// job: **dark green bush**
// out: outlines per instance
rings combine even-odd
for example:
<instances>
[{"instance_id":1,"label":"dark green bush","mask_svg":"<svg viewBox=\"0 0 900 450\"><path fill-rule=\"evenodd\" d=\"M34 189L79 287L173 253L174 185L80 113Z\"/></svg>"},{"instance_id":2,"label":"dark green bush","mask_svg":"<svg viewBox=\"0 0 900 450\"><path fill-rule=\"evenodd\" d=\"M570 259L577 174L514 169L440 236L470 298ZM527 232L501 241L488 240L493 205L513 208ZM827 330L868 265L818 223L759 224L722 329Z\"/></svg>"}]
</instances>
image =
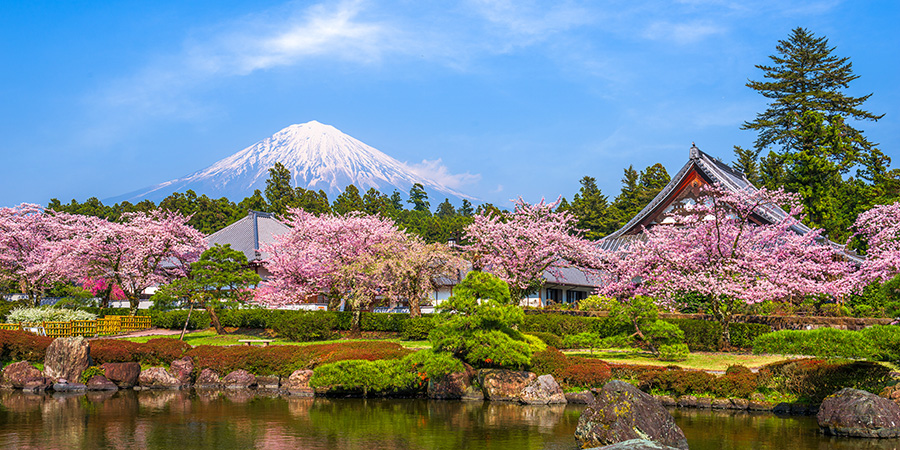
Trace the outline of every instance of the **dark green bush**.
<instances>
[{"instance_id":1,"label":"dark green bush","mask_svg":"<svg viewBox=\"0 0 900 450\"><path fill-rule=\"evenodd\" d=\"M888 326L873 326L859 331L860 336L871 345L873 354L872 355L872 360L883 361L900 362L900 326L886 325Z\"/></svg>"},{"instance_id":2,"label":"dark green bush","mask_svg":"<svg viewBox=\"0 0 900 450\"><path fill-rule=\"evenodd\" d=\"M403 323L410 317L406 314L388 313L370 313L364 312L361 316L361 323L360 327L362 331L395 332L403 332Z\"/></svg>"},{"instance_id":3,"label":"dark green bush","mask_svg":"<svg viewBox=\"0 0 900 450\"><path fill-rule=\"evenodd\" d=\"M682 361L686 360L689 354L689 347L685 344L673 344L669 345L662 345L659 349L659 359L665 361Z\"/></svg>"},{"instance_id":4,"label":"dark green bush","mask_svg":"<svg viewBox=\"0 0 900 450\"><path fill-rule=\"evenodd\" d=\"M551 333L541 332L527 332L524 334L534 336L538 338L545 343L549 347L558 348L563 348L563 339L556 335Z\"/></svg>"},{"instance_id":5,"label":"dark green bush","mask_svg":"<svg viewBox=\"0 0 900 450\"><path fill-rule=\"evenodd\" d=\"M171 329L182 329L188 316L189 310L176 310L163 312L150 310L151 324L156 327ZM194 309L190 314L190 319L187 326L188 330L206 329L210 327L210 320L209 315L206 311Z\"/></svg>"},{"instance_id":6,"label":"dark green bush","mask_svg":"<svg viewBox=\"0 0 900 450\"><path fill-rule=\"evenodd\" d=\"M716 351L720 348L721 332L721 326L718 322L692 319L667 319L667 321L676 325L684 332L684 342L693 351Z\"/></svg>"},{"instance_id":7,"label":"dark green bush","mask_svg":"<svg viewBox=\"0 0 900 450\"><path fill-rule=\"evenodd\" d=\"M763 324L749 323L731 323L729 326L729 330L731 341L731 346L739 348L752 348L753 341L756 337L773 332L771 326Z\"/></svg>"},{"instance_id":8,"label":"dark green bush","mask_svg":"<svg viewBox=\"0 0 900 450\"><path fill-rule=\"evenodd\" d=\"M819 359L802 359L778 362L763 367L759 373L767 372L771 374L772 381L779 390L792 393L814 403L819 403L826 397L845 387L855 388L878 394L891 382L890 369L877 363L860 361L850 362L831 362Z\"/></svg>"},{"instance_id":9,"label":"dark green bush","mask_svg":"<svg viewBox=\"0 0 900 450\"><path fill-rule=\"evenodd\" d=\"M427 340L430 332L435 327L433 318L428 316L420 316L422 317L408 318L403 322L403 329L401 333L401 338L406 341Z\"/></svg>"},{"instance_id":10,"label":"dark green bush","mask_svg":"<svg viewBox=\"0 0 900 450\"><path fill-rule=\"evenodd\" d=\"M270 310L259 308L248 308L244 309L228 309L216 310L221 324L225 327L248 328L261 329L272 328L270 321L286 313L292 313L295 311Z\"/></svg>"},{"instance_id":11,"label":"dark green bush","mask_svg":"<svg viewBox=\"0 0 900 450\"><path fill-rule=\"evenodd\" d=\"M370 394L382 395L411 393L424 388L426 382L401 361L379 360L375 361L357 360L347 360L319 366L314 370L314 374L310 381L310 386L320 389L327 389L328 393L340 395L353 394L360 394L366 398Z\"/></svg>"},{"instance_id":12,"label":"dark green bush","mask_svg":"<svg viewBox=\"0 0 900 450\"><path fill-rule=\"evenodd\" d=\"M871 359L879 352L876 348L861 332L828 328L821 328L813 330L781 330L759 336L753 342L753 350L758 353L769 353L793 355L808 355L828 358L837 357Z\"/></svg>"},{"instance_id":13,"label":"dark green bush","mask_svg":"<svg viewBox=\"0 0 900 450\"><path fill-rule=\"evenodd\" d=\"M323 312L291 311L291 314L279 314L270 318L270 324L273 330L281 337L294 341L304 342L308 341L325 340L332 338L335 334L333 330L336 321L334 313Z\"/></svg>"}]
</instances>

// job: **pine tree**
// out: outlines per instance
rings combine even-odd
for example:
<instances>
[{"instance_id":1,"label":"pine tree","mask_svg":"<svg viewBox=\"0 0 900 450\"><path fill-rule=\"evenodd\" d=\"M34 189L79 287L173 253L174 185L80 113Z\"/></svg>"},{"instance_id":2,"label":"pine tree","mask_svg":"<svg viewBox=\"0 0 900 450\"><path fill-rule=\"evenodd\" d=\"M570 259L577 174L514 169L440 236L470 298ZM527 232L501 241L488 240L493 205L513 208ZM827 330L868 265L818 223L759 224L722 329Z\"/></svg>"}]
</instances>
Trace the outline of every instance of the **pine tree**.
<instances>
[{"instance_id":1,"label":"pine tree","mask_svg":"<svg viewBox=\"0 0 900 450\"><path fill-rule=\"evenodd\" d=\"M735 161L731 163L733 168L743 173L746 178L755 186L760 187L760 164L758 161L758 152L754 150L746 149L739 146L734 146Z\"/></svg>"},{"instance_id":2,"label":"pine tree","mask_svg":"<svg viewBox=\"0 0 900 450\"><path fill-rule=\"evenodd\" d=\"M865 165L873 155L882 155L864 136L861 131L848 124L846 120L865 121L876 121L883 117L860 108L872 94L856 97L846 95L843 91L860 76L853 74L850 58L834 56L826 38L815 36L804 28L795 28L788 40L780 40L776 48L777 54L769 57L775 65L757 65L766 81L748 81L747 86L772 100L765 111L758 114L754 121L744 123L741 129L758 131L754 146L758 154L766 150L782 154L791 153L802 150L801 133L805 112L820 112L830 124L840 125L839 132L845 136L850 145L830 155L844 173L857 164ZM876 175L866 173L872 169L865 166L859 175L867 175L870 182Z\"/></svg>"},{"instance_id":3,"label":"pine tree","mask_svg":"<svg viewBox=\"0 0 900 450\"><path fill-rule=\"evenodd\" d=\"M450 202L447 197L443 202L439 204L434 215L439 218L448 218L457 214L456 210Z\"/></svg>"},{"instance_id":4,"label":"pine tree","mask_svg":"<svg viewBox=\"0 0 900 450\"><path fill-rule=\"evenodd\" d=\"M585 238L592 240L598 239L607 234L608 220L608 202L606 197L597 186L595 177L585 176L580 181L581 187L578 193L576 193L568 209L577 219L576 228L583 230Z\"/></svg>"},{"instance_id":5,"label":"pine tree","mask_svg":"<svg viewBox=\"0 0 900 450\"><path fill-rule=\"evenodd\" d=\"M473 209L472 204L469 200L463 199L460 207L458 210L459 215L466 217L470 217L473 213Z\"/></svg>"},{"instance_id":6,"label":"pine tree","mask_svg":"<svg viewBox=\"0 0 900 450\"><path fill-rule=\"evenodd\" d=\"M345 215L354 211L364 211L364 204L363 199L360 195L358 189L355 185L351 184L346 187L344 191L336 197L332 206L332 210L339 215Z\"/></svg>"},{"instance_id":7,"label":"pine tree","mask_svg":"<svg viewBox=\"0 0 900 450\"><path fill-rule=\"evenodd\" d=\"M430 204L428 200L428 195L421 183L416 183L410 188L408 203L413 205L413 210L421 212L430 212Z\"/></svg>"},{"instance_id":8,"label":"pine tree","mask_svg":"<svg viewBox=\"0 0 900 450\"><path fill-rule=\"evenodd\" d=\"M265 196L273 212L279 215L283 215L286 211L288 207L293 206L296 200L295 192L291 185L291 175L289 170L278 161L273 167L269 169L269 177L266 181Z\"/></svg>"}]
</instances>

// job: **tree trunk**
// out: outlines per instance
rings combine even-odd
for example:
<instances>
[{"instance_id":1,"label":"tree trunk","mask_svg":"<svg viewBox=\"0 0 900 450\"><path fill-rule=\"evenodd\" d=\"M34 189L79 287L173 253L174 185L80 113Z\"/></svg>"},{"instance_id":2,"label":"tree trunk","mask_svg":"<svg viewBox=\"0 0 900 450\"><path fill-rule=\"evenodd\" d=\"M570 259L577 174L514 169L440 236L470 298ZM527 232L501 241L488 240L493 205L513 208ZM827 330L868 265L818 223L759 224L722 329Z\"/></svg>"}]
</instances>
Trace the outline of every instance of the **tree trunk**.
<instances>
[{"instance_id":1,"label":"tree trunk","mask_svg":"<svg viewBox=\"0 0 900 450\"><path fill-rule=\"evenodd\" d=\"M211 322L216 331L217 335L222 335L226 334L226 332L221 324L217 315L214 308L207 302L204 305L205 309L208 313L210 317Z\"/></svg>"},{"instance_id":2,"label":"tree trunk","mask_svg":"<svg viewBox=\"0 0 900 450\"><path fill-rule=\"evenodd\" d=\"M361 335L361 308L354 308L352 312L351 334L355 336Z\"/></svg>"},{"instance_id":3,"label":"tree trunk","mask_svg":"<svg viewBox=\"0 0 900 450\"><path fill-rule=\"evenodd\" d=\"M140 298L139 295L136 299L134 298L129 298L130 308L130 315L133 316L137 315L137 314L139 307L140 302Z\"/></svg>"},{"instance_id":4,"label":"tree trunk","mask_svg":"<svg viewBox=\"0 0 900 450\"><path fill-rule=\"evenodd\" d=\"M421 317L421 300L417 298L415 299L409 299L409 313L411 318Z\"/></svg>"},{"instance_id":5,"label":"tree trunk","mask_svg":"<svg viewBox=\"0 0 900 450\"><path fill-rule=\"evenodd\" d=\"M192 312L193 308L193 302L191 302L190 305L189 312L185 321L179 340L183 340L185 334L187 329Z\"/></svg>"},{"instance_id":6,"label":"tree trunk","mask_svg":"<svg viewBox=\"0 0 900 450\"><path fill-rule=\"evenodd\" d=\"M729 299L723 300L714 298L710 302L714 316L721 326L721 332L720 341L718 344L718 349L722 350L731 346L730 337L730 331L729 326L732 318L733 306L733 300Z\"/></svg>"}]
</instances>

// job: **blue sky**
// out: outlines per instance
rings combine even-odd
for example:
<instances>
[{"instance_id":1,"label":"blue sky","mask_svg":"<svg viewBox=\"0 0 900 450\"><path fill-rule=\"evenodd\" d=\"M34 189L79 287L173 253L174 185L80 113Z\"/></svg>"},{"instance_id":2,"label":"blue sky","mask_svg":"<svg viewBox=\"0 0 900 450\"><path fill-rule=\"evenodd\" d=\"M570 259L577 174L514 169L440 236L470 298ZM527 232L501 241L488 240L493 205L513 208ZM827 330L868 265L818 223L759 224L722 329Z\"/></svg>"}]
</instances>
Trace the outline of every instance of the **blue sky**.
<instances>
[{"instance_id":1,"label":"blue sky","mask_svg":"<svg viewBox=\"0 0 900 450\"><path fill-rule=\"evenodd\" d=\"M874 94L865 107L886 116L880 121L860 126L900 168L900 2L890 1L573 1L531 2L525 1L395 2L170 1L49 1L3 2L0 11L0 158L4 170L0 187L0 205L115 196L190 173L291 125L318 119L402 161L433 169L438 179L479 198L501 204L520 195L531 201L575 194L580 177L590 174L611 199L618 193L623 168L632 163L638 169L660 161L673 173L685 162L691 142L712 155L731 161L733 145L751 146L755 135L738 127L765 107L765 100L743 84L762 75L753 65L767 63L778 41L799 25L828 38L837 55L850 57L858 79L849 88L852 95Z\"/></svg>"}]
</instances>

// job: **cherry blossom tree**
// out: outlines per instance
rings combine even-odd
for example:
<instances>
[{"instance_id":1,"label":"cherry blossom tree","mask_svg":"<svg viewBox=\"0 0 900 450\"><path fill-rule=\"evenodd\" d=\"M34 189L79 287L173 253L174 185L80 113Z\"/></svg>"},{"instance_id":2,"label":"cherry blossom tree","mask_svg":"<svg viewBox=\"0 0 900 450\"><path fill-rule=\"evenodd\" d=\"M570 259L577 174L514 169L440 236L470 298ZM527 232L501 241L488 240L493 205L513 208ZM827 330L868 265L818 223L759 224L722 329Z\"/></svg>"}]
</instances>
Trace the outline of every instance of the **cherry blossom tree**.
<instances>
[{"instance_id":1,"label":"cherry blossom tree","mask_svg":"<svg viewBox=\"0 0 900 450\"><path fill-rule=\"evenodd\" d=\"M613 296L626 301L636 295L650 295L662 303L682 293L692 291L704 295L709 302L712 314L722 324L722 344L730 342L729 326L737 304L771 300L790 301L813 295L827 295L838 298L852 289L852 264L840 255L841 250L821 238L821 230L812 230L804 234L798 233L802 210L795 195L784 192L752 189L732 192L718 186L704 188L704 195L693 204L687 204L671 213L674 225L660 225L644 230L644 239L638 239L621 251L605 255L610 280L599 289L599 294ZM779 205L788 205L788 214L777 214L782 217L771 224L762 217L772 217Z\"/></svg>"},{"instance_id":2,"label":"cherry blossom tree","mask_svg":"<svg viewBox=\"0 0 900 450\"><path fill-rule=\"evenodd\" d=\"M256 301L271 306L281 306L301 303L308 296L324 293L330 300L330 306L335 308L341 299L355 312L353 329L359 331L359 310L369 308L379 295L387 294L393 280L384 260L404 253L409 245L407 237L392 220L356 212L343 216L328 214L316 215L295 208L288 211L287 222L291 229L288 233L276 237L276 241L262 249L270 254L265 264L272 276L256 292Z\"/></svg>"},{"instance_id":3,"label":"cherry blossom tree","mask_svg":"<svg viewBox=\"0 0 900 450\"><path fill-rule=\"evenodd\" d=\"M443 281L449 280L458 281L459 273L464 267L463 262L459 255L444 244L439 243L425 244L420 238L410 235L406 235L405 251L382 260L386 277L393 282L387 284L387 292L390 297L401 299L406 299L409 305L411 318L421 316L421 305L428 295L438 289Z\"/></svg>"},{"instance_id":4,"label":"cherry blossom tree","mask_svg":"<svg viewBox=\"0 0 900 450\"><path fill-rule=\"evenodd\" d=\"M865 285L874 281L885 282L900 274L900 202L887 205L879 205L859 215L854 225L855 232L854 236L864 240L867 245L866 259L862 265L858 275L860 286Z\"/></svg>"},{"instance_id":5,"label":"cherry blossom tree","mask_svg":"<svg viewBox=\"0 0 900 450\"><path fill-rule=\"evenodd\" d=\"M124 213L121 222L111 222L99 219L93 228L77 239L72 252L78 254L87 273L92 279L105 281L106 290L103 305L107 306L116 285L122 290L130 302L132 313L136 312L142 292L151 286L165 284L188 273L190 263L196 261L207 245L202 234L186 223L190 219L178 213L165 210L149 212Z\"/></svg>"},{"instance_id":6,"label":"cherry blossom tree","mask_svg":"<svg viewBox=\"0 0 900 450\"><path fill-rule=\"evenodd\" d=\"M544 284L543 275L545 271L553 272L567 266L577 265L581 270L592 270L596 249L590 242L582 238L579 230L574 229L577 219L568 212L552 211L560 202L547 203L543 200L536 204L528 204L520 198L516 201L514 211L499 214L490 212L475 215L472 223L465 230L466 239L472 243L467 246L476 269L482 269L499 277L508 283L512 300L518 303L529 293L538 291Z\"/></svg>"},{"instance_id":7,"label":"cherry blossom tree","mask_svg":"<svg viewBox=\"0 0 900 450\"><path fill-rule=\"evenodd\" d=\"M43 292L57 282L67 282L78 278L80 270L77 260L69 250L73 238L84 230L90 219L81 216L44 210L41 206L32 204L22 204L12 208L0 208L0 281L11 282L37 306Z\"/></svg>"}]
</instances>

